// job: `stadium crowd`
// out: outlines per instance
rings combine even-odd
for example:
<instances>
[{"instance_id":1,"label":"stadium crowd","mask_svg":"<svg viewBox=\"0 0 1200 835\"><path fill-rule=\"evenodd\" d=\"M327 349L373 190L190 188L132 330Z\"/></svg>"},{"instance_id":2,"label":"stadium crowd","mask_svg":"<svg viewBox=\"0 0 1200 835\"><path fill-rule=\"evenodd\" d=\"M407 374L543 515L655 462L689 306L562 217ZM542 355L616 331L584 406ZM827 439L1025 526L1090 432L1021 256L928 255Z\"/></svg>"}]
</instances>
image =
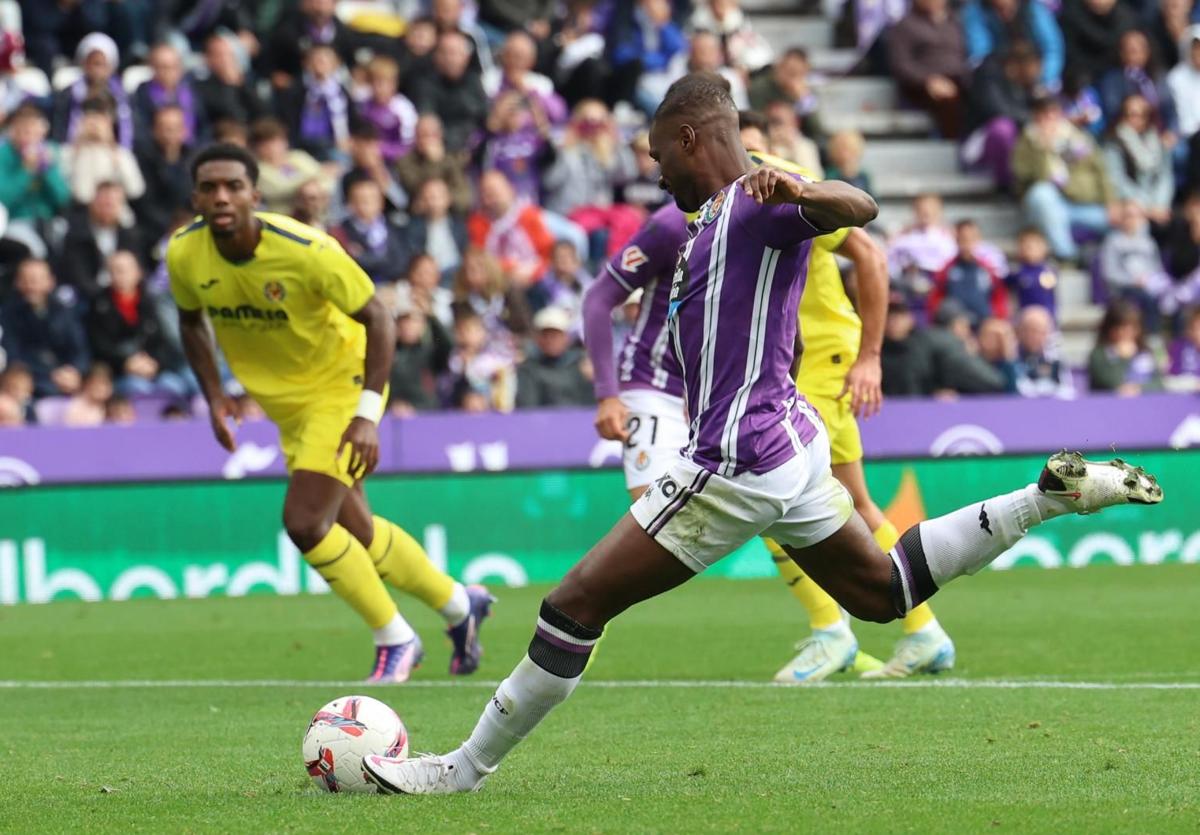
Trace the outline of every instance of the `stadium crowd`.
<instances>
[{"instance_id":1,"label":"stadium crowd","mask_svg":"<svg viewBox=\"0 0 1200 835\"><path fill-rule=\"evenodd\" d=\"M188 156L212 139L245 144L259 161L263 207L329 231L381 288L399 323L389 409L396 415L443 408L483 411L593 403L589 364L580 345L579 302L592 277L664 200L644 130L671 81L695 69L720 72L740 106L763 114L773 153L871 190L860 132L823 130L817 115L819 88L802 45L777 53L734 0L443 0L360 3L353 16L330 0L0 0L0 426L45 423L82 426L188 414L198 390L183 358L162 258L169 234L191 219ZM1029 220L1011 252L983 238L976 222L945 223L938 194L921 195L913 203L913 222L886 240L892 283L883 355L885 393L900 396L1006 393L1068 397L1080 388L1134 394L1200 375L1200 9L1189 0L971 0L959 8L937 0L895 6L878 39L863 44L859 71L890 73L912 107L928 110L941 137L961 139L964 167L988 173ZM1071 369L1057 357L1058 270L1080 266L1092 272L1096 300L1107 305L1086 370ZM632 327L640 300L631 296L615 326ZM878 4L848 0L840 13L861 16Z\"/></svg>"}]
</instances>

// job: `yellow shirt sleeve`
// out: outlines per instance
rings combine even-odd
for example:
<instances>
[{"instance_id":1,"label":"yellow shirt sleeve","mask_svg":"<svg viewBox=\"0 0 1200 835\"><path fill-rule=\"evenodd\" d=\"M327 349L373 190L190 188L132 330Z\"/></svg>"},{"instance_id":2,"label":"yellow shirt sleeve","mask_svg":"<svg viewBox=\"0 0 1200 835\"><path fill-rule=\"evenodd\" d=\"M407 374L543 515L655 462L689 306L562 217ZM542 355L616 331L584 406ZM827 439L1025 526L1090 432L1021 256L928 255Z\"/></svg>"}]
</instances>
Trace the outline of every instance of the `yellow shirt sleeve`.
<instances>
[{"instance_id":1,"label":"yellow shirt sleeve","mask_svg":"<svg viewBox=\"0 0 1200 835\"><path fill-rule=\"evenodd\" d=\"M821 236L814 240L814 246L830 253L836 252L842 245L850 233L850 228L842 228Z\"/></svg>"},{"instance_id":2,"label":"yellow shirt sleeve","mask_svg":"<svg viewBox=\"0 0 1200 835\"><path fill-rule=\"evenodd\" d=\"M309 274L312 289L347 315L352 316L361 310L374 295L375 287L367 274L345 251L336 240L327 235L314 243Z\"/></svg>"},{"instance_id":3,"label":"yellow shirt sleeve","mask_svg":"<svg viewBox=\"0 0 1200 835\"><path fill-rule=\"evenodd\" d=\"M170 289L177 306L181 309L192 311L201 309L203 305L193 284L180 268L181 260L181 250L184 245L178 239L174 239L169 242L166 254L166 259Z\"/></svg>"}]
</instances>

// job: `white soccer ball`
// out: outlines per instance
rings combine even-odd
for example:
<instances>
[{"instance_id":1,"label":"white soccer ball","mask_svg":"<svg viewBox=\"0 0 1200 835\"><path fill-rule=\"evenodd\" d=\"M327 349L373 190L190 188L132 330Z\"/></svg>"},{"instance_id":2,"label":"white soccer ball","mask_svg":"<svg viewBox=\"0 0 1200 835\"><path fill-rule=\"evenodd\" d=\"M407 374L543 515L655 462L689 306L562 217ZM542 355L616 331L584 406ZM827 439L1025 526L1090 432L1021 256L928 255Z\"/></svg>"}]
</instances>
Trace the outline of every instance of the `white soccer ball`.
<instances>
[{"instance_id":1,"label":"white soccer ball","mask_svg":"<svg viewBox=\"0 0 1200 835\"><path fill-rule=\"evenodd\" d=\"M398 715L387 705L373 698L364 696L346 696L333 701L321 708L312 719L303 741L302 750L306 769L316 785L326 792L374 793L377 788L363 776L362 762L364 757L374 755L407 758L409 747L407 730Z\"/></svg>"}]
</instances>

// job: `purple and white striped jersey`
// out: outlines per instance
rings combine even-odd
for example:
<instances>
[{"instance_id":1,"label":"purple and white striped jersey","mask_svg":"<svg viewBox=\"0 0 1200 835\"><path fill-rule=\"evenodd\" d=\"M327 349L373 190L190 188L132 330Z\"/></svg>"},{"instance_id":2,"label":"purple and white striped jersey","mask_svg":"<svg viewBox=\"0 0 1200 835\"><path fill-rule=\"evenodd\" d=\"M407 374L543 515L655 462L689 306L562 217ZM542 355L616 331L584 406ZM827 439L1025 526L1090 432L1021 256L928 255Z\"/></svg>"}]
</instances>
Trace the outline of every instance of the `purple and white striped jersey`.
<instances>
[{"instance_id":1,"label":"purple and white striped jersey","mask_svg":"<svg viewBox=\"0 0 1200 835\"><path fill-rule=\"evenodd\" d=\"M622 251L606 264L606 273L628 293L642 287L643 293L639 316L634 328L627 336L618 356L617 374L620 390L652 389L678 397L683 395L682 371L674 351L670 346L667 322L672 276L681 248L687 240L687 224L684 214L671 202L656 211L639 230Z\"/></svg>"},{"instance_id":2,"label":"purple and white striped jersey","mask_svg":"<svg viewBox=\"0 0 1200 835\"><path fill-rule=\"evenodd\" d=\"M681 251L673 279L668 314L671 336L683 369L691 438L683 454L705 469L727 477L748 471L757 474L768 472L786 462L817 435L814 413L798 394L790 373L796 336L798 306L806 279L811 239L827 232L813 227L796 205L760 205L744 192L739 179L711 197L688 226L689 238Z\"/></svg>"}]
</instances>

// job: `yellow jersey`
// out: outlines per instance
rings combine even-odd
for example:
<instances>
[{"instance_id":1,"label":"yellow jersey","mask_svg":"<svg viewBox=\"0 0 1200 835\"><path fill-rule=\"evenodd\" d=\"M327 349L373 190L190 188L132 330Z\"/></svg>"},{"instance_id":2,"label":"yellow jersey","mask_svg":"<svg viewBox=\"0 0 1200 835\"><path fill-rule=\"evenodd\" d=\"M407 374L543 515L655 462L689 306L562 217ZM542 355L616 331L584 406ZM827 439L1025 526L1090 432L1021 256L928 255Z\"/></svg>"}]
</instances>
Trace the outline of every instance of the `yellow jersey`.
<instances>
[{"instance_id":1,"label":"yellow jersey","mask_svg":"<svg viewBox=\"0 0 1200 835\"><path fill-rule=\"evenodd\" d=\"M835 396L841 392L845 376L857 356L861 343L862 323L847 293L833 253L841 247L850 232L849 227L815 238L811 251L807 280L798 313L803 349L797 380L798 387L808 393ZM822 179L819 175L778 156L752 151L749 156L758 165L764 164L816 180Z\"/></svg>"},{"instance_id":2,"label":"yellow jersey","mask_svg":"<svg viewBox=\"0 0 1200 835\"><path fill-rule=\"evenodd\" d=\"M207 223L200 218L171 236L166 256L172 294L181 310L202 310L212 323L219 344L236 378L274 420L317 403L323 391L362 388L366 342L365 328L351 317L373 297L375 285L333 237L281 214L255 212L262 226L262 237L251 259L239 262L227 261L218 251Z\"/></svg>"}]
</instances>

